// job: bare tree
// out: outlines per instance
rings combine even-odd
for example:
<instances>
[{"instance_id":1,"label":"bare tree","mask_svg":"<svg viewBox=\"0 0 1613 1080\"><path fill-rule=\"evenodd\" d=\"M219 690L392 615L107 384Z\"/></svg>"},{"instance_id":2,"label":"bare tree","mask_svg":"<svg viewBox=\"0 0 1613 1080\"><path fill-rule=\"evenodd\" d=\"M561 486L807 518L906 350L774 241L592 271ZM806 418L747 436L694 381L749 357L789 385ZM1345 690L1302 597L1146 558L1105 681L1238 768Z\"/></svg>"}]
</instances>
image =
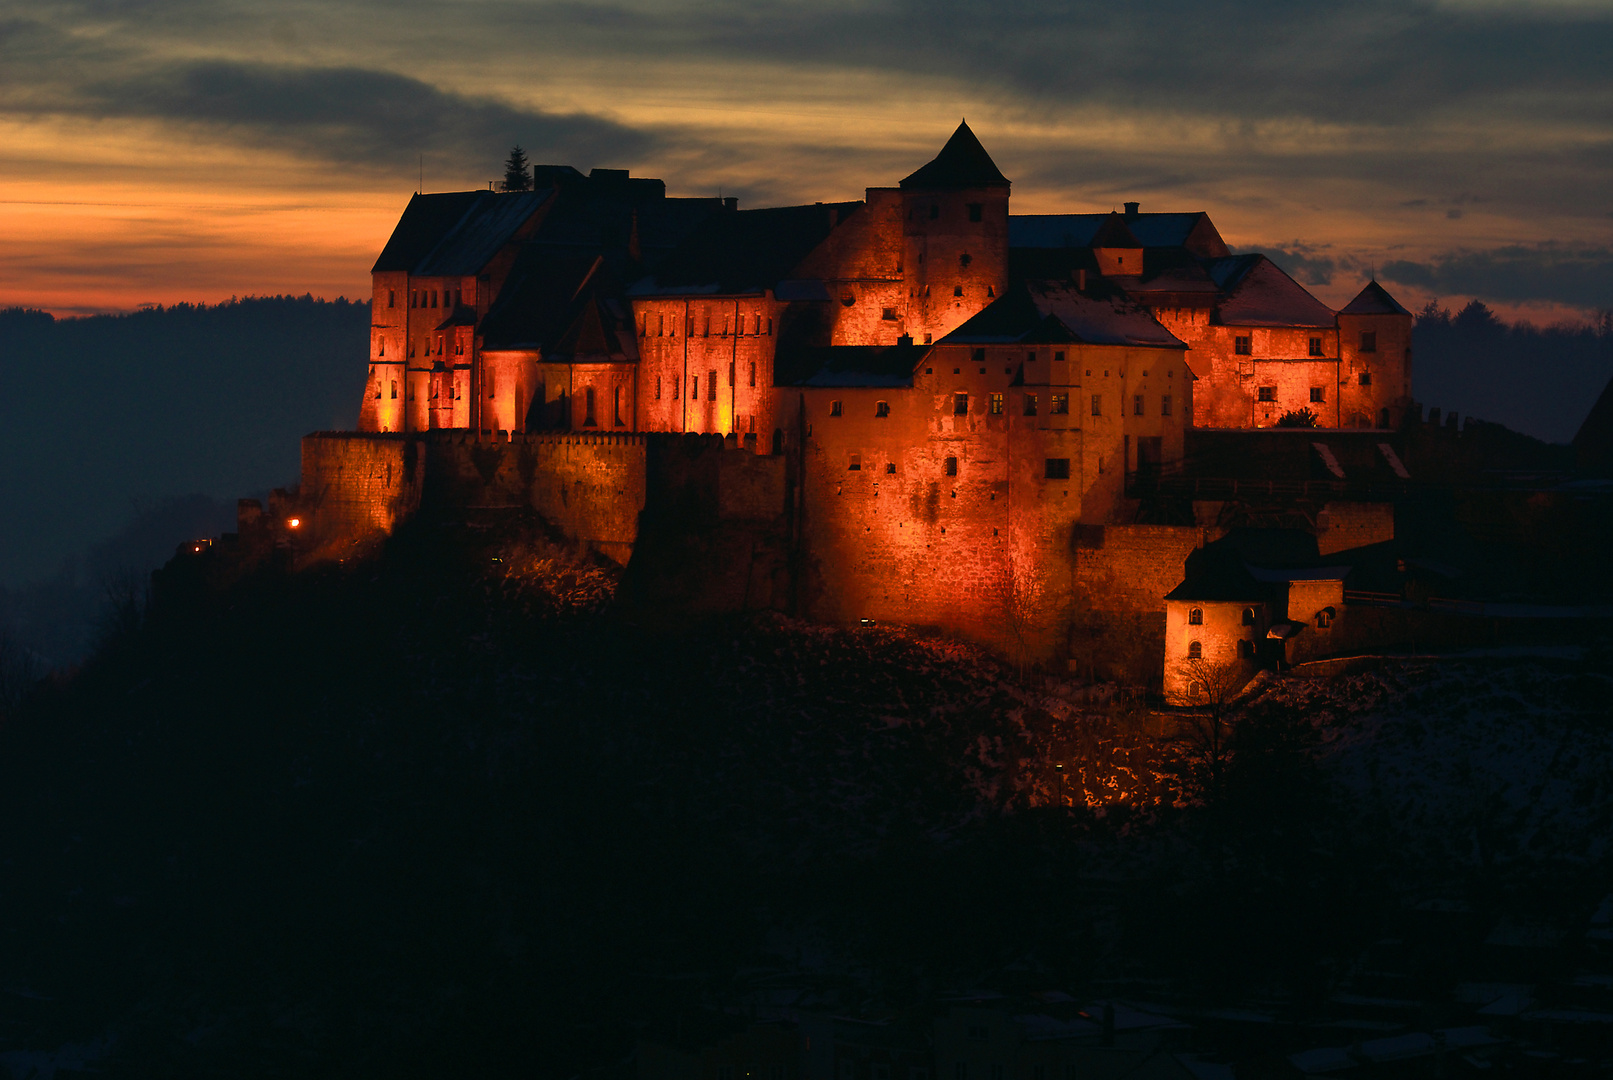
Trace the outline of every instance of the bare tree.
<instances>
[{"instance_id":1,"label":"bare tree","mask_svg":"<svg viewBox=\"0 0 1613 1080\"><path fill-rule=\"evenodd\" d=\"M1248 670L1245 664L1218 663L1201 658L1192 658L1181 662L1195 699L1195 710L1179 715L1181 730L1177 740L1186 748L1188 761L1200 775L1205 794L1212 799L1217 792L1228 760L1232 718L1231 704L1237 693L1248 681Z\"/></svg>"}]
</instances>

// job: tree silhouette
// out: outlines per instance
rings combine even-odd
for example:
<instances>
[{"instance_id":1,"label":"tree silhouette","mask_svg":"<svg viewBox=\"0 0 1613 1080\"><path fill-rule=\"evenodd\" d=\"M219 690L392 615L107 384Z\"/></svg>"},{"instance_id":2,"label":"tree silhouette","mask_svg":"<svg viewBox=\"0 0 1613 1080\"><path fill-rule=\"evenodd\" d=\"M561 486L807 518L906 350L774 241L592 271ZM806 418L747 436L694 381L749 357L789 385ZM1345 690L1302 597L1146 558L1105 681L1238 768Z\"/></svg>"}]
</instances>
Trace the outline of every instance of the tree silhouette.
<instances>
[{"instance_id":1,"label":"tree silhouette","mask_svg":"<svg viewBox=\"0 0 1613 1080\"><path fill-rule=\"evenodd\" d=\"M528 169L528 159L519 144L513 146L504 167L505 171L501 189L507 192L529 190L533 184Z\"/></svg>"},{"instance_id":2,"label":"tree silhouette","mask_svg":"<svg viewBox=\"0 0 1613 1080\"><path fill-rule=\"evenodd\" d=\"M1290 428L1315 428L1318 423L1318 416L1306 406L1299 409L1286 412L1278 419L1276 426Z\"/></svg>"}]
</instances>

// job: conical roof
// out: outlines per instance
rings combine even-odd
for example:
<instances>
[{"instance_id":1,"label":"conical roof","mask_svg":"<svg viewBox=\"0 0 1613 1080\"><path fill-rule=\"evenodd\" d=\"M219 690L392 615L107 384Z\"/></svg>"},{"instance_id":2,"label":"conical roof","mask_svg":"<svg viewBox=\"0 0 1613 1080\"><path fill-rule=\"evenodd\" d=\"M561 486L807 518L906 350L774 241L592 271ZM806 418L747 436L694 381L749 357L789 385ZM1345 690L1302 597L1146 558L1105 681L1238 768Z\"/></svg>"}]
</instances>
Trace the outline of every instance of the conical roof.
<instances>
[{"instance_id":1,"label":"conical roof","mask_svg":"<svg viewBox=\"0 0 1613 1080\"><path fill-rule=\"evenodd\" d=\"M1003 175L965 121L960 124L935 158L900 182L902 189L934 189L1009 186L1010 182Z\"/></svg>"},{"instance_id":2,"label":"conical roof","mask_svg":"<svg viewBox=\"0 0 1613 1080\"><path fill-rule=\"evenodd\" d=\"M1371 280L1353 300L1339 312L1345 315L1394 314L1410 315L1410 312L1397 302L1376 280Z\"/></svg>"}]
</instances>

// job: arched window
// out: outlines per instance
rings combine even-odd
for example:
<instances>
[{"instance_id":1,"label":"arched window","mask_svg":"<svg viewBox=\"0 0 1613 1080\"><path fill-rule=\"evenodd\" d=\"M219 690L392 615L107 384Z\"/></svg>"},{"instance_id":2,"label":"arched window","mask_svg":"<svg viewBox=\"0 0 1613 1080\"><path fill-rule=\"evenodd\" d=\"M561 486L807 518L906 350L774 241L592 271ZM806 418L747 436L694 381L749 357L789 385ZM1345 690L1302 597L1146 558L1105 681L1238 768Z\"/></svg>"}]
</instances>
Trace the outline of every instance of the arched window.
<instances>
[{"instance_id":1,"label":"arched window","mask_svg":"<svg viewBox=\"0 0 1613 1080\"><path fill-rule=\"evenodd\" d=\"M1197 641L1189 642L1187 655L1189 659L1202 659L1202 648L1201 643Z\"/></svg>"},{"instance_id":2,"label":"arched window","mask_svg":"<svg viewBox=\"0 0 1613 1080\"><path fill-rule=\"evenodd\" d=\"M1254 643L1246 639L1237 642L1237 650L1240 658L1252 658L1254 654Z\"/></svg>"},{"instance_id":3,"label":"arched window","mask_svg":"<svg viewBox=\"0 0 1613 1080\"><path fill-rule=\"evenodd\" d=\"M1242 624L1245 626L1256 626L1256 621L1255 610L1252 608L1244 608L1242 615Z\"/></svg>"},{"instance_id":4,"label":"arched window","mask_svg":"<svg viewBox=\"0 0 1613 1080\"><path fill-rule=\"evenodd\" d=\"M1316 614L1316 626L1323 629L1329 628L1333 619L1335 612L1331 606L1323 609Z\"/></svg>"},{"instance_id":5,"label":"arched window","mask_svg":"<svg viewBox=\"0 0 1613 1080\"><path fill-rule=\"evenodd\" d=\"M1203 609L1194 608L1189 611L1188 618L1189 625L1203 625Z\"/></svg>"}]
</instances>

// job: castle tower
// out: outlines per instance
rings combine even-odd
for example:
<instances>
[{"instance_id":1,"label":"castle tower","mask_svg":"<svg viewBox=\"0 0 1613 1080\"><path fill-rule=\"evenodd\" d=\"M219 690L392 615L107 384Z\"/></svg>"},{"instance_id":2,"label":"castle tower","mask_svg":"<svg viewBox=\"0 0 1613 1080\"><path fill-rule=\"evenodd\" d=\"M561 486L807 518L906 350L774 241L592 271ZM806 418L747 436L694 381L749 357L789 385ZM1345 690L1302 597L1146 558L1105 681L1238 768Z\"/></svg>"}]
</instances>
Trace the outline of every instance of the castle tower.
<instances>
[{"instance_id":1,"label":"castle tower","mask_svg":"<svg viewBox=\"0 0 1613 1080\"><path fill-rule=\"evenodd\" d=\"M1411 402L1411 333L1415 317L1373 279L1337 315L1339 339L1341 427L1399 428Z\"/></svg>"},{"instance_id":2,"label":"castle tower","mask_svg":"<svg viewBox=\"0 0 1613 1080\"><path fill-rule=\"evenodd\" d=\"M917 342L936 341L1005 293L1008 281L1008 206L1010 185L967 124L961 122L938 156L900 182L903 204L903 267L907 296L906 332Z\"/></svg>"}]
</instances>

